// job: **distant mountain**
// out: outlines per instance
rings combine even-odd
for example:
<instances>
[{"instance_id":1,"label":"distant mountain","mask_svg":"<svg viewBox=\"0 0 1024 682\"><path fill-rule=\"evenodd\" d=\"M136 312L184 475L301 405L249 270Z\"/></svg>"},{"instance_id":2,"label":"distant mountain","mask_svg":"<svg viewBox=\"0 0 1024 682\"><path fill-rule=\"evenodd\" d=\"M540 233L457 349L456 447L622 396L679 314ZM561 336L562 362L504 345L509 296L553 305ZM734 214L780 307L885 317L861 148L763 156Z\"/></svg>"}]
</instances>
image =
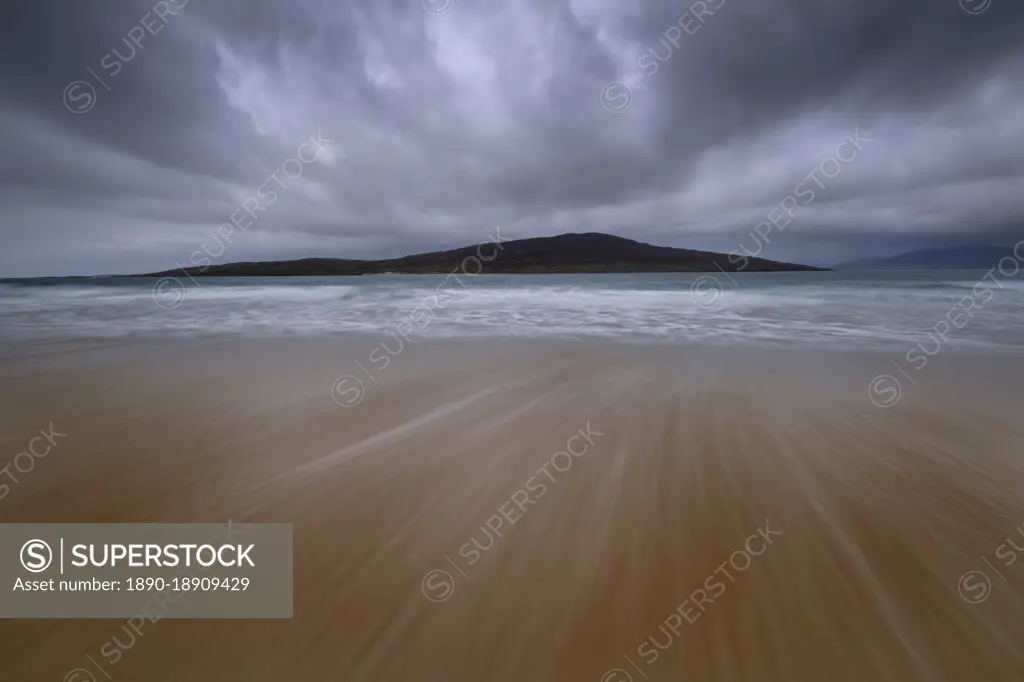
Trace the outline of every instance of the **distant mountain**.
<instances>
[{"instance_id":1,"label":"distant mountain","mask_svg":"<svg viewBox=\"0 0 1024 682\"><path fill-rule=\"evenodd\" d=\"M479 248L483 256L492 259L482 263L484 273L603 273L626 272L695 272L740 271L743 261L731 263L726 254L650 245L622 237L599 233L571 233L558 236L502 241L500 251L490 242ZM363 260L314 258L286 261L232 263L129 276L140 277L179 276L185 270L189 276L316 276L397 273L408 274L451 273L467 258L478 258L478 245L453 250L412 255L396 259ZM743 271L818 271L822 268L750 258ZM473 260L466 271L475 271L481 267Z\"/></svg>"},{"instance_id":2,"label":"distant mountain","mask_svg":"<svg viewBox=\"0 0 1024 682\"><path fill-rule=\"evenodd\" d=\"M1013 256L1012 247L998 247L986 245L974 245L963 247L914 251L887 258L863 259L855 260L836 265L835 270L908 270L979 269L986 270L996 266L1000 259L1006 256Z\"/></svg>"}]
</instances>

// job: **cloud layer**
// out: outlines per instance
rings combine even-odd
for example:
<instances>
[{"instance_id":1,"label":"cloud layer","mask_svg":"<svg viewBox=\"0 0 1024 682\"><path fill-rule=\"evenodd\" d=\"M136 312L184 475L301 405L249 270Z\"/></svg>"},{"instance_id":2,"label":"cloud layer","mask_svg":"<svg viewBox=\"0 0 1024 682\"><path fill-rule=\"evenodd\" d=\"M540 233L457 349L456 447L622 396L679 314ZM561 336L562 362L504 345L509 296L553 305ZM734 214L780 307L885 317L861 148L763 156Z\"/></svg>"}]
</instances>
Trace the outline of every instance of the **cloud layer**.
<instances>
[{"instance_id":1,"label":"cloud layer","mask_svg":"<svg viewBox=\"0 0 1024 682\"><path fill-rule=\"evenodd\" d=\"M15 0L0 7L0 128L0 276L147 271L181 265L235 214L234 233L216 262L311 256L381 257L474 243L498 225L513 238L574 231L606 231L654 243L729 251L750 242L749 233L801 184L810 182L816 196L773 233L761 256L816 264L949 243L1017 241L1024 222L1024 4L1011 0L747 0L613 2L609 0L351 0L180 0L95 3ZM239 227L239 208L277 173L278 197ZM282 169L317 132L334 143L311 162ZM848 135L869 140L840 161L828 161Z\"/></svg>"}]
</instances>

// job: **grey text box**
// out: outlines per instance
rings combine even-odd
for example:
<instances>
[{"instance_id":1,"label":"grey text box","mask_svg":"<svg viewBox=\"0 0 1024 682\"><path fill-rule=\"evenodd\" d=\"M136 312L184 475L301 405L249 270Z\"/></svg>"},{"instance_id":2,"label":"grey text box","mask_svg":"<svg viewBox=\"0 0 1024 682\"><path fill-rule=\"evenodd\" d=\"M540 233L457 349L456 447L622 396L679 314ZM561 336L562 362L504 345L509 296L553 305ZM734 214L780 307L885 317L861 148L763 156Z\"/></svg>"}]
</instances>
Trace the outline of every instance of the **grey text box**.
<instances>
[{"instance_id":1,"label":"grey text box","mask_svg":"<svg viewBox=\"0 0 1024 682\"><path fill-rule=\"evenodd\" d=\"M292 524L0 524L0 618L129 618L141 616L152 618L292 618Z\"/></svg>"}]
</instances>

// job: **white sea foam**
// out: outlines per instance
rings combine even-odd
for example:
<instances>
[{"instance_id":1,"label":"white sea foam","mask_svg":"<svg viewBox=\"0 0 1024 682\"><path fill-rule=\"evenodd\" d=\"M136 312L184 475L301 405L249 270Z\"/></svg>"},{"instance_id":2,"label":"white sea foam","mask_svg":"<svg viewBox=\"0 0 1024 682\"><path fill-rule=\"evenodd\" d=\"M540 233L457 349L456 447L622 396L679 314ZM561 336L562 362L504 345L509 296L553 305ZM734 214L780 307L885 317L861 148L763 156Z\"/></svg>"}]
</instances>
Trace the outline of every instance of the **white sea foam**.
<instances>
[{"instance_id":1,"label":"white sea foam","mask_svg":"<svg viewBox=\"0 0 1024 682\"><path fill-rule=\"evenodd\" d=\"M177 306L157 305L151 280L71 280L43 285L0 283L0 336L7 339L109 337L139 334L244 335L364 333L388 334L400 327L412 338L443 338L480 336L601 337L655 341L863 346L899 346L921 342L973 290L985 273L872 273L751 273L702 281L699 296L690 292L699 275L461 276L462 285L440 276L382 276L370 278L274 278L182 280L184 298ZM946 336L948 345L1024 350L1024 282L1000 280L1001 289L990 283L991 295L980 296L972 316L959 329L954 325Z\"/></svg>"}]
</instances>

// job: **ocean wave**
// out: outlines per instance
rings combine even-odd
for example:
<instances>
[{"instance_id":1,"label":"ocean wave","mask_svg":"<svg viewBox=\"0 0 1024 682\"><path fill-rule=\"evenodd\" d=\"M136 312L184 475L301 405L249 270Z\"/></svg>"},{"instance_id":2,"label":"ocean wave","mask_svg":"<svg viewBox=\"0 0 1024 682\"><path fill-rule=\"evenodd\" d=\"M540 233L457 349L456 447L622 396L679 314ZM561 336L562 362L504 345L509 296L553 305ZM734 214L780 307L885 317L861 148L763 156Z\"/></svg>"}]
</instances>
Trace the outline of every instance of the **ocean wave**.
<instances>
[{"instance_id":1,"label":"ocean wave","mask_svg":"<svg viewBox=\"0 0 1024 682\"><path fill-rule=\"evenodd\" d=\"M107 337L135 334L242 335L365 333L388 334L396 330L425 338L516 336L568 338L598 337L677 342L883 346L912 345L927 338L929 331L957 318L956 308L980 281L959 272L954 279L891 276L867 281L862 275L773 273L761 275L623 275L463 277L458 281L440 276L389 276L349 278L288 278L168 280L162 290L157 280L130 279L48 281L44 284L0 282L0 339ZM999 280L972 313L946 335L948 344L1024 350L1024 282Z\"/></svg>"}]
</instances>

